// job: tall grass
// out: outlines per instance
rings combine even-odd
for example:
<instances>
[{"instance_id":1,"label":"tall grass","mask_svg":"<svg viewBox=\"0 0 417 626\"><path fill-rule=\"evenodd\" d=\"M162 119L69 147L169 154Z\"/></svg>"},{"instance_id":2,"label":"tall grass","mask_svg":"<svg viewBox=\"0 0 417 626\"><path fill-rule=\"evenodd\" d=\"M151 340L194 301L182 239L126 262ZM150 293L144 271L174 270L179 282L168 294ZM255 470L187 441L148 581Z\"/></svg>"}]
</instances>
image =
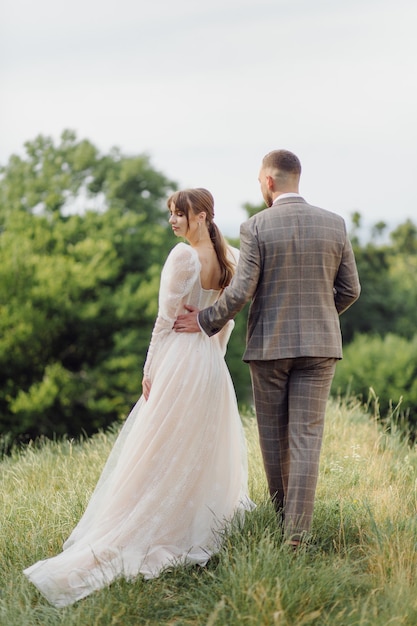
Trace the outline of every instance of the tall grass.
<instances>
[{"instance_id":1,"label":"tall grass","mask_svg":"<svg viewBox=\"0 0 417 626\"><path fill-rule=\"evenodd\" d=\"M47 442L14 452L0 464L2 509L0 545L0 625L5 626L64 626L203 625L210 626L273 625L380 626L417 624L417 538L416 503L417 451L410 448L395 430L386 434L354 404L330 402L328 410L311 544L297 554L290 553L283 545L267 495L254 418L247 415L245 422L249 451L251 496L259 506L244 521L225 534L223 549L205 568L178 568L166 572L158 579L131 583L121 580L70 607L59 609L52 608L22 574L22 569L37 560L57 553L83 510L115 437L115 433L102 434L78 443L70 441Z\"/></svg>"}]
</instances>

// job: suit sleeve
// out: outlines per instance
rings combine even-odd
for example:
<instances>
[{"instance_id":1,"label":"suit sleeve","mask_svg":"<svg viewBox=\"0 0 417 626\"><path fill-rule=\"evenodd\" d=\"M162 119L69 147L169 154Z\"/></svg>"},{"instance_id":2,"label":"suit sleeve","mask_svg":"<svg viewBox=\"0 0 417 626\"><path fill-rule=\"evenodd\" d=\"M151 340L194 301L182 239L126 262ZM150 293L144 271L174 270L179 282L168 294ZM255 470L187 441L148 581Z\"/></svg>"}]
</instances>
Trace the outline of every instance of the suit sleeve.
<instances>
[{"instance_id":1,"label":"suit sleeve","mask_svg":"<svg viewBox=\"0 0 417 626\"><path fill-rule=\"evenodd\" d=\"M335 292L335 305L339 316L352 305L359 297L361 289L356 263L351 243L347 235L346 238L341 261L336 278L334 286Z\"/></svg>"},{"instance_id":2,"label":"suit sleeve","mask_svg":"<svg viewBox=\"0 0 417 626\"><path fill-rule=\"evenodd\" d=\"M240 232L240 254L236 272L231 282L214 305L199 312L198 320L201 328L207 335L211 336L219 332L229 320L234 318L237 314L252 297L256 290L262 266L255 226L250 220L241 225Z\"/></svg>"}]
</instances>

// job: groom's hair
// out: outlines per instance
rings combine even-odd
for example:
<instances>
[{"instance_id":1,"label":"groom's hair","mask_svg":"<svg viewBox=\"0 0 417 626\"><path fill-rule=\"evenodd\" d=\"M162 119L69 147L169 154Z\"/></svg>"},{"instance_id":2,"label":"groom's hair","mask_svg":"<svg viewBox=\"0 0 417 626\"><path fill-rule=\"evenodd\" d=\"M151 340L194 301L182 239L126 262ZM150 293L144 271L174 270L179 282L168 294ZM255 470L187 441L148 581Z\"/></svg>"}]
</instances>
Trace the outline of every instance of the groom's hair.
<instances>
[{"instance_id":1,"label":"groom's hair","mask_svg":"<svg viewBox=\"0 0 417 626\"><path fill-rule=\"evenodd\" d=\"M301 175L301 163L297 156L288 150L281 149L272 151L265 155L262 162L262 167L268 169L277 170L280 172L293 175Z\"/></svg>"}]
</instances>

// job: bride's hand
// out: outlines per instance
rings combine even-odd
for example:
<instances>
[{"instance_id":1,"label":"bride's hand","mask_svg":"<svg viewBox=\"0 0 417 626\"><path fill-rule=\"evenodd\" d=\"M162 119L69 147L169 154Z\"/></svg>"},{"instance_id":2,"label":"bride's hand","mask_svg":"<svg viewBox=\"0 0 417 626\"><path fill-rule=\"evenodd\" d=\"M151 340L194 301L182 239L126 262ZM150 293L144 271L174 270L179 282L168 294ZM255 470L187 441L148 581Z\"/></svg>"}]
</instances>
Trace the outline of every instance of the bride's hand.
<instances>
[{"instance_id":1,"label":"bride's hand","mask_svg":"<svg viewBox=\"0 0 417 626\"><path fill-rule=\"evenodd\" d=\"M146 401L148 400L151 389L151 382L149 378L144 377L142 381L142 385L143 395L144 396Z\"/></svg>"}]
</instances>

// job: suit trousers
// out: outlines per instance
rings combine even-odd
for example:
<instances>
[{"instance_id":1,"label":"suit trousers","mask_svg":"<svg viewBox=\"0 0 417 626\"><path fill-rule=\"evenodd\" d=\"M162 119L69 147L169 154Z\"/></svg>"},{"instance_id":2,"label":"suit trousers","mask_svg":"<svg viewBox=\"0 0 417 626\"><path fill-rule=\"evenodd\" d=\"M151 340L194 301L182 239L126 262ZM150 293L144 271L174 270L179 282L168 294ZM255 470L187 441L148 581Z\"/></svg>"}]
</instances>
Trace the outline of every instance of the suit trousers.
<instances>
[{"instance_id":1,"label":"suit trousers","mask_svg":"<svg viewBox=\"0 0 417 626\"><path fill-rule=\"evenodd\" d=\"M283 524L284 533L288 538L299 539L310 531L313 514L326 407L327 402L338 359L321 357L299 357L294 358L249 362L256 410L260 444L270 495Z\"/></svg>"}]
</instances>

